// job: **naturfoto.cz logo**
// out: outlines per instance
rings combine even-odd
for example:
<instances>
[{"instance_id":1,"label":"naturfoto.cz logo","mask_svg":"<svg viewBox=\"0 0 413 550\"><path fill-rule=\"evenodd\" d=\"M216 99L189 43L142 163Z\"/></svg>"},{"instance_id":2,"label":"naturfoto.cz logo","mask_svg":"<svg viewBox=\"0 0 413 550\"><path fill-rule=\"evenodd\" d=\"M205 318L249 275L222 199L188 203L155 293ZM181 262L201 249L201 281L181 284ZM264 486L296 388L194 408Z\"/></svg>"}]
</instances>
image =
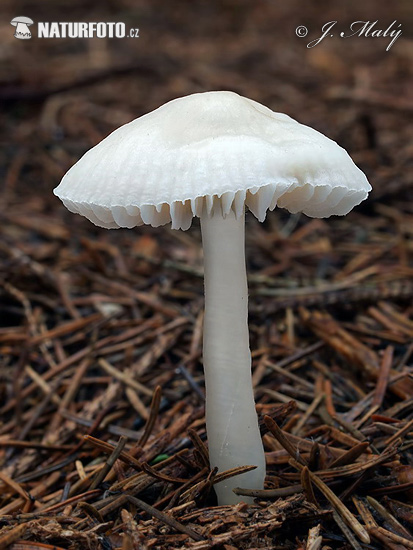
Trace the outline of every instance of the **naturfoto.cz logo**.
<instances>
[{"instance_id":1,"label":"naturfoto.cz logo","mask_svg":"<svg viewBox=\"0 0 413 550\"><path fill-rule=\"evenodd\" d=\"M139 28L131 28L127 31L125 23L121 22L37 22L37 37L40 38L139 38ZM28 27L34 23L30 18L24 16L14 17L10 24L16 27L14 37L21 39L30 39L32 35Z\"/></svg>"},{"instance_id":2,"label":"naturfoto.cz logo","mask_svg":"<svg viewBox=\"0 0 413 550\"><path fill-rule=\"evenodd\" d=\"M13 36L19 39L29 39L32 37L31 32L29 28L30 25L33 25L33 20L27 17L23 16L16 17L10 22L12 26L17 27Z\"/></svg>"}]
</instances>

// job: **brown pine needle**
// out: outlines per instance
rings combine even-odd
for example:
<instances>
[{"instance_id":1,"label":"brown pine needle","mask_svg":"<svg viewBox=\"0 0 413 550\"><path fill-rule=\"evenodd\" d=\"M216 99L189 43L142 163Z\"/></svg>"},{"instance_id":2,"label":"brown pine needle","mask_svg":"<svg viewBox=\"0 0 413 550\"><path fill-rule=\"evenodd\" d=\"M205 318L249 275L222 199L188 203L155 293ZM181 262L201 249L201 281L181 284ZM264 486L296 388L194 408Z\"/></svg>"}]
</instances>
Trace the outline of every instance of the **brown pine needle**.
<instances>
[{"instance_id":1,"label":"brown pine needle","mask_svg":"<svg viewBox=\"0 0 413 550\"><path fill-rule=\"evenodd\" d=\"M271 489L264 489L258 490L254 489L234 488L233 491L235 494L243 496L249 496L255 498L271 499L275 498L288 496L299 493L303 491L303 487L300 483L283 488Z\"/></svg>"},{"instance_id":2,"label":"brown pine needle","mask_svg":"<svg viewBox=\"0 0 413 550\"><path fill-rule=\"evenodd\" d=\"M187 535L191 538L196 541L201 541L205 539L198 533L192 529L184 525L169 515L158 510L152 506L137 498L130 495L125 495L128 501L136 506L140 509L155 517L164 523L170 526L176 530L183 533Z\"/></svg>"},{"instance_id":3,"label":"brown pine needle","mask_svg":"<svg viewBox=\"0 0 413 550\"><path fill-rule=\"evenodd\" d=\"M313 491L308 467L306 465L301 471L301 484L306 496L306 499L310 502L314 504L318 507L320 507L319 506Z\"/></svg>"},{"instance_id":4,"label":"brown pine needle","mask_svg":"<svg viewBox=\"0 0 413 550\"><path fill-rule=\"evenodd\" d=\"M406 538L411 541L413 541L413 537L403 525L383 506L376 500L372 496L367 496L367 500L372 507L380 514L387 523L387 524L391 526L393 530L399 532L397 533Z\"/></svg>"},{"instance_id":5,"label":"brown pine needle","mask_svg":"<svg viewBox=\"0 0 413 550\"><path fill-rule=\"evenodd\" d=\"M148 396L152 396L152 391L144 385L137 381L127 374L121 371L114 367L104 358L99 358L99 365L109 374L122 382L126 385L134 389L138 392L140 392Z\"/></svg>"},{"instance_id":6,"label":"brown pine needle","mask_svg":"<svg viewBox=\"0 0 413 550\"><path fill-rule=\"evenodd\" d=\"M351 531L342 519L340 515L335 511L333 513L333 517L335 521L350 544L354 550L362 550L361 546L357 541Z\"/></svg>"},{"instance_id":7,"label":"brown pine needle","mask_svg":"<svg viewBox=\"0 0 413 550\"><path fill-rule=\"evenodd\" d=\"M369 447L369 442L362 442L350 449L344 454L331 463L329 467L332 468L338 467L353 463L364 453L366 452Z\"/></svg>"},{"instance_id":8,"label":"brown pine needle","mask_svg":"<svg viewBox=\"0 0 413 550\"><path fill-rule=\"evenodd\" d=\"M403 439L406 434L413 428L413 419L410 420L410 421L406 423L404 427L403 427L399 430L386 441L385 444L387 446L393 445L398 439Z\"/></svg>"},{"instance_id":9,"label":"brown pine needle","mask_svg":"<svg viewBox=\"0 0 413 550\"><path fill-rule=\"evenodd\" d=\"M290 455L293 459L298 461L301 465L305 466L307 463L304 458L300 455L298 451L291 443L284 434L282 430L272 418L266 415L264 418L265 423L268 429L277 440L284 448Z\"/></svg>"},{"instance_id":10,"label":"brown pine needle","mask_svg":"<svg viewBox=\"0 0 413 550\"><path fill-rule=\"evenodd\" d=\"M297 435L317 409L320 404L325 398L325 393L321 392L316 396L311 404L294 427L292 430L292 434Z\"/></svg>"},{"instance_id":11,"label":"brown pine needle","mask_svg":"<svg viewBox=\"0 0 413 550\"><path fill-rule=\"evenodd\" d=\"M383 402L387 387L390 375L393 360L394 346L388 346L385 350L381 361L379 374L373 399L372 406L375 407L380 408Z\"/></svg>"},{"instance_id":12,"label":"brown pine needle","mask_svg":"<svg viewBox=\"0 0 413 550\"><path fill-rule=\"evenodd\" d=\"M29 501L31 497L30 496L19 484L4 473L0 471L0 481L1 481L10 489L15 493L19 495L25 499L25 500Z\"/></svg>"},{"instance_id":13,"label":"brown pine needle","mask_svg":"<svg viewBox=\"0 0 413 550\"><path fill-rule=\"evenodd\" d=\"M362 542L368 543L370 542L370 538L366 530L349 510L325 483L314 474L308 470L308 473L312 482L323 494L334 508L341 516L348 526L349 526ZM303 469L302 465L293 459L289 462L299 470Z\"/></svg>"},{"instance_id":14,"label":"brown pine needle","mask_svg":"<svg viewBox=\"0 0 413 550\"><path fill-rule=\"evenodd\" d=\"M256 469L256 465L244 465L246 466L241 466L227 470L223 472L217 474L214 480L214 484L231 478L253 470Z\"/></svg>"},{"instance_id":15,"label":"brown pine needle","mask_svg":"<svg viewBox=\"0 0 413 550\"><path fill-rule=\"evenodd\" d=\"M183 483L187 482L187 479L172 477L157 471L153 468L147 463L143 462L145 463L142 463L142 470L149 475L157 479L165 481L171 483Z\"/></svg>"},{"instance_id":16,"label":"brown pine needle","mask_svg":"<svg viewBox=\"0 0 413 550\"><path fill-rule=\"evenodd\" d=\"M413 541L409 540L406 538L398 535L380 526L376 528L378 532L396 543L401 545L406 548L413 549Z\"/></svg>"},{"instance_id":17,"label":"brown pine needle","mask_svg":"<svg viewBox=\"0 0 413 550\"><path fill-rule=\"evenodd\" d=\"M9 550L66 550L59 546L37 542L20 540L20 541L16 542L10 546Z\"/></svg>"},{"instance_id":18,"label":"brown pine needle","mask_svg":"<svg viewBox=\"0 0 413 550\"><path fill-rule=\"evenodd\" d=\"M106 453L112 453L116 447L108 443L93 437L89 435L84 436L84 440L90 443L94 446ZM122 450L118 458L128 465L133 467L137 470L141 471L141 463L136 459L128 453Z\"/></svg>"},{"instance_id":19,"label":"brown pine needle","mask_svg":"<svg viewBox=\"0 0 413 550\"><path fill-rule=\"evenodd\" d=\"M377 523L374 518L369 508L362 498L354 496L353 495L352 500L364 522L368 531L374 530L377 526Z\"/></svg>"},{"instance_id":20,"label":"brown pine needle","mask_svg":"<svg viewBox=\"0 0 413 550\"><path fill-rule=\"evenodd\" d=\"M161 403L162 390L160 386L157 386L153 394L150 409L150 414L148 419L145 425L144 431L141 437L136 446L139 447L144 447L150 436L154 427L157 417L159 413L160 401Z\"/></svg>"},{"instance_id":21,"label":"brown pine needle","mask_svg":"<svg viewBox=\"0 0 413 550\"><path fill-rule=\"evenodd\" d=\"M0 536L0 549L6 549L12 544L23 536L30 528L30 523L25 523L18 525Z\"/></svg>"},{"instance_id":22,"label":"brown pine needle","mask_svg":"<svg viewBox=\"0 0 413 550\"><path fill-rule=\"evenodd\" d=\"M208 450L196 431L192 429L188 429L188 434L195 448L198 452L201 460L204 466L209 467L209 459Z\"/></svg>"},{"instance_id":23,"label":"brown pine needle","mask_svg":"<svg viewBox=\"0 0 413 550\"><path fill-rule=\"evenodd\" d=\"M127 437L121 436L117 445L113 450L106 462L104 466L99 472L95 478L91 483L90 490L96 489L105 478L113 466L116 461L120 456L127 441Z\"/></svg>"}]
</instances>

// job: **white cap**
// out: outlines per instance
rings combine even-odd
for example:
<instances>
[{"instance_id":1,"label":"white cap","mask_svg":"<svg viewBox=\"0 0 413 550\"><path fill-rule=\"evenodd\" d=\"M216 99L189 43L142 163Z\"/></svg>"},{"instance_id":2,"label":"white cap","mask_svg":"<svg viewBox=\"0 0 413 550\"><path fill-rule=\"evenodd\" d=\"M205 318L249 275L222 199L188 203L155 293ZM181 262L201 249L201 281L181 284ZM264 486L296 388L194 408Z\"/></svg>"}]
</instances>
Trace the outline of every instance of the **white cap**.
<instances>
[{"instance_id":1,"label":"white cap","mask_svg":"<svg viewBox=\"0 0 413 550\"><path fill-rule=\"evenodd\" d=\"M331 215L344 215L366 198L371 188L364 174L353 162L347 152L333 141L311 128L301 124L284 114L274 112L262 105L232 92L220 91L194 94L174 100L116 130L82 157L66 174L54 192L70 211L83 215L97 225L105 228L132 227L144 224L159 226L172 221L172 229L189 229L193 216L200 216L204 208L210 212L214 203L220 203L224 215L232 209L238 217L246 205L261 222L265 219L266 212L278 206L313 217L327 217Z\"/></svg>"},{"instance_id":2,"label":"white cap","mask_svg":"<svg viewBox=\"0 0 413 550\"><path fill-rule=\"evenodd\" d=\"M17 16L11 22L10 21L11 25L16 26L20 23L21 23L25 24L29 26L33 24L34 23L32 19L28 17L24 16Z\"/></svg>"}]
</instances>

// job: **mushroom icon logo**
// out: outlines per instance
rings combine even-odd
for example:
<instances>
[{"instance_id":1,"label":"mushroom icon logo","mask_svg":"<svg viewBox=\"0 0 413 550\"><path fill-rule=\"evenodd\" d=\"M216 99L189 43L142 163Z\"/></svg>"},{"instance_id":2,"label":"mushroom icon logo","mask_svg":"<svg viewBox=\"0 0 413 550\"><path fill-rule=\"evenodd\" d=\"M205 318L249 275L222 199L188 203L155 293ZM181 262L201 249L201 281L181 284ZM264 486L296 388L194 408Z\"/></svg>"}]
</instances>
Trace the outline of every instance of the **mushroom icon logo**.
<instances>
[{"instance_id":1,"label":"mushroom icon logo","mask_svg":"<svg viewBox=\"0 0 413 550\"><path fill-rule=\"evenodd\" d=\"M34 23L32 19L28 17L23 16L19 16L12 19L11 23L16 29L13 37L20 39L31 39L32 35L29 26Z\"/></svg>"}]
</instances>

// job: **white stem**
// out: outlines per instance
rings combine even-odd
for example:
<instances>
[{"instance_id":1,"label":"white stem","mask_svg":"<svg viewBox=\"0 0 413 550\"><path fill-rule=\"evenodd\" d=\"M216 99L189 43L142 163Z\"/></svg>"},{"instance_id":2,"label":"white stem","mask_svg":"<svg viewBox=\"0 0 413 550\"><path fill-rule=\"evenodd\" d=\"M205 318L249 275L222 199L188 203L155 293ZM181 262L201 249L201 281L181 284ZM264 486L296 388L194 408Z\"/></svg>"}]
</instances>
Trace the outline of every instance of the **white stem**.
<instances>
[{"instance_id":1,"label":"white stem","mask_svg":"<svg viewBox=\"0 0 413 550\"><path fill-rule=\"evenodd\" d=\"M29 29L28 25L25 23L18 23L16 27L15 36L17 35L21 37L22 36L27 36L27 38L30 38L31 36L31 32Z\"/></svg>"},{"instance_id":2,"label":"white stem","mask_svg":"<svg viewBox=\"0 0 413 550\"><path fill-rule=\"evenodd\" d=\"M215 485L219 505L251 500L237 495L231 491L236 487L262 489L265 475L265 460L255 407L251 376L251 358L249 346L248 315L248 294L246 273L244 236L245 228L244 214L237 220L232 210L224 219L218 204L209 218L205 212L201 217L201 226L204 254L205 304L203 354L206 388L206 423L211 467L218 467L220 472L237 466L256 465L256 469Z\"/></svg>"}]
</instances>

